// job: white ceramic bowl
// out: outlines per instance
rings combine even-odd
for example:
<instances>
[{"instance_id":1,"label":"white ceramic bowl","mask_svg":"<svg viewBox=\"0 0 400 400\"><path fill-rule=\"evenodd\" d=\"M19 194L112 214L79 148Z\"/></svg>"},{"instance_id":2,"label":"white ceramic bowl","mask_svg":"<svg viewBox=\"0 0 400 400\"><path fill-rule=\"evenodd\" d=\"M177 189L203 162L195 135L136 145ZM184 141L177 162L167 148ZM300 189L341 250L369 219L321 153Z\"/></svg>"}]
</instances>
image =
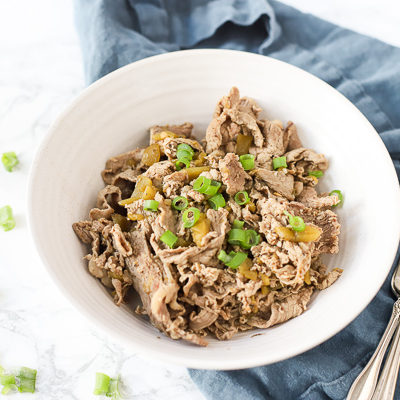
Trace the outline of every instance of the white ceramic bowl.
<instances>
[{"instance_id":1,"label":"white ceramic bowl","mask_svg":"<svg viewBox=\"0 0 400 400\"><path fill-rule=\"evenodd\" d=\"M267 57L241 52L222 50L196 50L166 54L142 60L115 71L87 88L59 118L43 142L32 167L29 195L29 215L31 231L39 253L54 281L75 306L101 328L144 353L171 362L195 368L218 369L237 369L271 363L291 357L316 346L344 328L366 307L381 286L392 264L400 234L400 196L396 174L386 149L370 123L347 99L321 80L295 67ZM148 137L147 128L154 124L193 122L198 135L202 136L210 120L215 104L235 84L243 95L255 98L268 118L296 122L303 144L326 154L330 162L330 168L322 181L321 189L341 189L345 195L345 203L339 214L342 225L340 254L327 258L329 266L343 267L344 274L333 286L317 295L303 315L271 329L245 332L224 343L211 339L208 348L202 348L180 341L174 341L161 334L142 317L136 315L126 307L117 308L100 283L89 274L82 257L87 251L74 234L71 226L73 222L86 218L89 210L95 203L97 191L103 187L100 172L109 157L147 143Z\"/></svg>"}]
</instances>

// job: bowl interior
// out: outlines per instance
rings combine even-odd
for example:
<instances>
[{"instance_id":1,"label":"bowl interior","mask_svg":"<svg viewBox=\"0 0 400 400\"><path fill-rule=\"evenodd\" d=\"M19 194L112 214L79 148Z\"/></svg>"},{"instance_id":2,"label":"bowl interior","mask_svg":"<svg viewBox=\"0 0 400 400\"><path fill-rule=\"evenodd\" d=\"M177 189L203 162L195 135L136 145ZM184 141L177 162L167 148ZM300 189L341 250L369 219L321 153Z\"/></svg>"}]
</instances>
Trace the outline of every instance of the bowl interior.
<instances>
[{"instance_id":1,"label":"bowl interior","mask_svg":"<svg viewBox=\"0 0 400 400\"><path fill-rule=\"evenodd\" d=\"M83 312L102 327L143 352L173 362L196 368L235 369L270 363L287 358L313 347L336 333L358 315L378 290L390 268L399 237L399 226L390 222L399 220L399 193L397 180L390 158L374 129L355 107L328 85L299 69L267 57L232 51L200 50L173 53L150 58L123 68L97 82L85 91L58 120L41 146L33 166L30 185L30 226L41 257L55 281L71 301ZM72 231L71 223L86 218L95 201L98 190L104 186L99 173L109 157L147 143L149 126L159 124L193 122L197 136L202 137L211 118L215 104L235 84L242 94L256 99L268 119L294 120L304 145L325 154L331 165L319 188L323 190L341 189L345 195L345 205L339 212L342 228L339 254L325 258L330 267L338 266L344 269L342 277L330 288L319 293L303 315L271 329L245 332L226 342L211 339L208 348L199 348L181 341L174 341L161 334L142 317L136 315L127 307L116 307L100 283L90 276L82 257L87 251ZM378 199L371 200L371 182L380 182ZM365 155L373 153L373 161Z\"/></svg>"}]
</instances>

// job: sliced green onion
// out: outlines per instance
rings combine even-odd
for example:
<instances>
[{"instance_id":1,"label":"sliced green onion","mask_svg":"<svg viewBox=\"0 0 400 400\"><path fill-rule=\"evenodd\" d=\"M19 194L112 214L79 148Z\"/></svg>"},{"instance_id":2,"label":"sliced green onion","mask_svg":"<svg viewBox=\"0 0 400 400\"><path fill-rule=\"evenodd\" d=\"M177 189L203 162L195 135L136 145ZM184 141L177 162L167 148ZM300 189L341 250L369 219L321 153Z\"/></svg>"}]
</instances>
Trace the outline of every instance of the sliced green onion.
<instances>
[{"instance_id":1,"label":"sliced green onion","mask_svg":"<svg viewBox=\"0 0 400 400\"><path fill-rule=\"evenodd\" d=\"M143 209L147 211L156 211L158 210L159 202L154 200L145 200L144 202Z\"/></svg>"},{"instance_id":2,"label":"sliced green onion","mask_svg":"<svg viewBox=\"0 0 400 400\"><path fill-rule=\"evenodd\" d=\"M107 394L107 397L112 397L112 400L116 400L121 399L121 396L119 388L120 384L120 378L119 376L115 379L111 379L109 387L109 390Z\"/></svg>"},{"instance_id":3,"label":"sliced green onion","mask_svg":"<svg viewBox=\"0 0 400 400\"><path fill-rule=\"evenodd\" d=\"M194 181L193 185L193 189L200 193L204 193L205 190L209 187L211 183L211 179L208 178L204 176L200 176Z\"/></svg>"},{"instance_id":4,"label":"sliced green onion","mask_svg":"<svg viewBox=\"0 0 400 400\"><path fill-rule=\"evenodd\" d=\"M228 238L228 243L233 245L237 245L241 246L242 244L246 242L246 231L242 229L232 229L229 231Z\"/></svg>"},{"instance_id":5,"label":"sliced green onion","mask_svg":"<svg viewBox=\"0 0 400 400\"><path fill-rule=\"evenodd\" d=\"M225 264L232 269L236 269L246 260L247 256L247 254L242 252L232 252L228 255L232 258Z\"/></svg>"},{"instance_id":6,"label":"sliced green onion","mask_svg":"<svg viewBox=\"0 0 400 400\"><path fill-rule=\"evenodd\" d=\"M191 153L185 150L178 150L176 154L178 160L183 158L185 159L192 160L193 156L193 153Z\"/></svg>"},{"instance_id":7,"label":"sliced green onion","mask_svg":"<svg viewBox=\"0 0 400 400\"><path fill-rule=\"evenodd\" d=\"M5 152L7 153L3 153L2 156L1 160L3 164L5 169L9 172L12 172L15 166L19 165L19 161L15 152Z\"/></svg>"},{"instance_id":8,"label":"sliced green onion","mask_svg":"<svg viewBox=\"0 0 400 400\"><path fill-rule=\"evenodd\" d=\"M15 226L16 224L15 220L13 216L12 209L9 205L0 208L0 226L5 230L3 231L8 231L12 230Z\"/></svg>"},{"instance_id":9,"label":"sliced green onion","mask_svg":"<svg viewBox=\"0 0 400 400\"><path fill-rule=\"evenodd\" d=\"M211 180L208 186L203 189L205 190L201 192L201 193L212 196L216 195L218 191L222 184L220 182L213 180Z\"/></svg>"},{"instance_id":10,"label":"sliced green onion","mask_svg":"<svg viewBox=\"0 0 400 400\"><path fill-rule=\"evenodd\" d=\"M32 369L25 367L21 367L19 374L17 375L18 383L18 388L19 392L25 392L34 393L36 380L37 370Z\"/></svg>"},{"instance_id":11,"label":"sliced green onion","mask_svg":"<svg viewBox=\"0 0 400 400\"><path fill-rule=\"evenodd\" d=\"M247 258L247 254L242 252L236 252L232 251L228 254L223 250L221 250L218 255L217 258L224 263L224 264L233 269L237 269L245 260Z\"/></svg>"},{"instance_id":12,"label":"sliced green onion","mask_svg":"<svg viewBox=\"0 0 400 400\"><path fill-rule=\"evenodd\" d=\"M334 190L329 193L330 196L335 195L339 198L340 202L332 207L335 207L339 205L342 205L344 200L343 194L342 194L340 190Z\"/></svg>"},{"instance_id":13,"label":"sliced green onion","mask_svg":"<svg viewBox=\"0 0 400 400\"><path fill-rule=\"evenodd\" d=\"M10 374L5 375L5 374L0 376L0 384L4 386L8 385L15 384L15 376Z\"/></svg>"},{"instance_id":14,"label":"sliced green onion","mask_svg":"<svg viewBox=\"0 0 400 400\"><path fill-rule=\"evenodd\" d=\"M178 159L175 164L177 171L178 171L186 167L187 168L189 168L190 164L190 160L186 159L187 158L181 158L183 159Z\"/></svg>"},{"instance_id":15,"label":"sliced green onion","mask_svg":"<svg viewBox=\"0 0 400 400\"><path fill-rule=\"evenodd\" d=\"M211 197L208 201L209 205L215 210L217 210L222 207L225 207L226 203L224 198L222 194L219 193Z\"/></svg>"},{"instance_id":16,"label":"sliced green onion","mask_svg":"<svg viewBox=\"0 0 400 400\"><path fill-rule=\"evenodd\" d=\"M181 211L185 209L188 205L188 199L182 196L176 196L172 201L172 207L176 210Z\"/></svg>"},{"instance_id":17,"label":"sliced green onion","mask_svg":"<svg viewBox=\"0 0 400 400\"><path fill-rule=\"evenodd\" d=\"M189 145L185 143L182 143L177 146L177 152L180 151L185 151L189 153L193 156L194 152L193 148ZM177 158L179 158L178 156Z\"/></svg>"},{"instance_id":18,"label":"sliced green onion","mask_svg":"<svg viewBox=\"0 0 400 400\"><path fill-rule=\"evenodd\" d=\"M280 157L278 157L273 159L273 166L274 170L278 169L279 168L287 168L287 166L286 157L284 156Z\"/></svg>"},{"instance_id":19,"label":"sliced green onion","mask_svg":"<svg viewBox=\"0 0 400 400\"><path fill-rule=\"evenodd\" d=\"M223 250L221 250L218 255L217 258L225 264L231 260L231 257Z\"/></svg>"},{"instance_id":20,"label":"sliced green onion","mask_svg":"<svg viewBox=\"0 0 400 400\"><path fill-rule=\"evenodd\" d=\"M96 372L96 378L94 391L94 395L104 395L111 398L114 400L122 399L119 390L120 377L119 376L115 379L110 378L108 375L102 373Z\"/></svg>"},{"instance_id":21,"label":"sliced green onion","mask_svg":"<svg viewBox=\"0 0 400 400\"><path fill-rule=\"evenodd\" d=\"M235 219L232 226L233 229L242 229L244 225L245 222L243 221L237 220Z\"/></svg>"},{"instance_id":22,"label":"sliced green onion","mask_svg":"<svg viewBox=\"0 0 400 400\"><path fill-rule=\"evenodd\" d=\"M6 395L7 395L12 392L16 392L18 389L16 385L14 384L8 384L10 385L5 385L2 389L1 394Z\"/></svg>"},{"instance_id":23,"label":"sliced green onion","mask_svg":"<svg viewBox=\"0 0 400 400\"><path fill-rule=\"evenodd\" d=\"M299 216L294 216L289 213L286 211L284 211L284 214L288 217L289 223L294 231L301 232L305 230L306 225L303 219Z\"/></svg>"},{"instance_id":24,"label":"sliced green onion","mask_svg":"<svg viewBox=\"0 0 400 400\"><path fill-rule=\"evenodd\" d=\"M323 171L317 170L313 171L308 171L308 176L313 176L317 178L321 178L324 174Z\"/></svg>"},{"instance_id":25,"label":"sliced green onion","mask_svg":"<svg viewBox=\"0 0 400 400\"><path fill-rule=\"evenodd\" d=\"M161 235L160 240L165 243L168 247L173 248L176 244L178 240L178 237L169 230L167 230Z\"/></svg>"},{"instance_id":26,"label":"sliced green onion","mask_svg":"<svg viewBox=\"0 0 400 400\"><path fill-rule=\"evenodd\" d=\"M259 244L261 239L260 235L254 230L250 229L244 231L246 235L246 237L245 241L242 245L243 248L246 249L250 249L250 248Z\"/></svg>"},{"instance_id":27,"label":"sliced green onion","mask_svg":"<svg viewBox=\"0 0 400 400\"><path fill-rule=\"evenodd\" d=\"M254 169L255 165L255 160L254 162L255 156L251 154L244 154L239 157L239 159L242 165L244 170L250 170Z\"/></svg>"},{"instance_id":28,"label":"sliced green onion","mask_svg":"<svg viewBox=\"0 0 400 400\"><path fill-rule=\"evenodd\" d=\"M106 395L108 392L109 387L111 378L108 375L98 372L97 371L96 376L95 386L93 394L96 395Z\"/></svg>"},{"instance_id":29,"label":"sliced green onion","mask_svg":"<svg viewBox=\"0 0 400 400\"><path fill-rule=\"evenodd\" d=\"M247 191L241 191L237 193L236 193L234 197L235 202L240 205L244 205L250 202L250 199L248 195Z\"/></svg>"},{"instance_id":30,"label":"sliced green onion","mask_svg":"<svg viewBox=\"0 0 400 400\"><path fill-rule=\"evenodd\" d=\"M199 220L200 216L201 213L199 209L194 207L190 207L183 212L182 218L184 225L185 228L189 228L195 225L195 223Z\"/></svg>"}]
</instances>

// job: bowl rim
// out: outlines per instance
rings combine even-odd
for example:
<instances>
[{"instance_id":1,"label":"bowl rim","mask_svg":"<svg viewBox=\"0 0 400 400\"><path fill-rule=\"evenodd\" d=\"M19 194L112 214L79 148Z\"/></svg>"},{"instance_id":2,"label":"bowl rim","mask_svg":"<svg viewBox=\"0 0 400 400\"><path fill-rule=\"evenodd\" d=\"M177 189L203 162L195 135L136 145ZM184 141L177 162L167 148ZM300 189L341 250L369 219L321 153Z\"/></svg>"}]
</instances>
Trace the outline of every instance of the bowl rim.
<instances>
[{"instance_id":1,"label":"bowl rim","mask_svg":"<svg viewBox=\"0 0 400 400\"><path fill-rule=\"evenodd\" d=\"M348 103L353 109L369 126L374 135L376 145L385 160L385 167L387 171L391 171L393 186L393 203L400 203L400 190L394 165L384 144L373 126L355 105L337 90L316 76L300 68L285 62L263 55L236 50L218 49L197 49L195 50L183 50L155 55L126 65L104 76L82 90L68 106L58 116L42 139L37 149L29 172L27 196L28 226L35 247L41 261L55 284L66 299L95 326L106 332L113 338L118 338L125 344L139 353L157 360L184 366L189 368L227 370L240 369L266 365L266 361L259 357L254 360L239 361L226 365L223 360L215 360L210 358L206 360L201 358L189 360L179 355L153 350L148 346L144 348L138 343L129 339L124 335L98 319L74 297L59 279L47 257L45 248L39 238L35 222L33 194L35 189L35 182L38 177L38 166L52 136L68 115L83 101L99 88L118 76L128 73L141 66L176 58L194 55L201 56L218 56L231 55L241 57L251 58L256 62L267 58L271 63L284 64L285 68L305 74L317 81L319 85L323 85L335 96ZM296 352L288 354L283 353L279 356L268 360L268 364L277 362L294 357L319 345L332 337L346 327L364 310L379 291L389 272L395 258L400 238L400 223L397 229L397 236L388 239L390 251L382 255L383 261L381 265L386 267L385 271L376 282L376 291L366 294L363 298L362 305L359 310L343 319L337 327L328 334L319 336L311 345L300 342Z\"/></svg>"}]
</instances>

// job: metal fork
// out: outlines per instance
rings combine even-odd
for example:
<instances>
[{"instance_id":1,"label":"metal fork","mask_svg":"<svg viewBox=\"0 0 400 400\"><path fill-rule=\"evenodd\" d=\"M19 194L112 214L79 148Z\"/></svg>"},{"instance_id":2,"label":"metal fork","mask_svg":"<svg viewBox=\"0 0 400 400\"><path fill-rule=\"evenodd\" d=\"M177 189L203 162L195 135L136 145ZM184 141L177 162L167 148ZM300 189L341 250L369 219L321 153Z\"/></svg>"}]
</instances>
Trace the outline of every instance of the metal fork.
<instances>
[{"instance_id":1,"label":"metal fork","mask_svg":"<svg viewBox=\"0 0 400 400\"><path fill-rule=\"evenodd\" d=\"M400 317L400 260L393 275L391 281L392 290L397 299L393 306L392 314L387 327L380 341L376 350L368 363L353 383L347 396L347 400L392 400L396 386L400 357L400 329L398 329ZM388 346L396 330L396 335L394 339L377 387L377 382L381 365Z\"/></svg>"}]
</instances>

